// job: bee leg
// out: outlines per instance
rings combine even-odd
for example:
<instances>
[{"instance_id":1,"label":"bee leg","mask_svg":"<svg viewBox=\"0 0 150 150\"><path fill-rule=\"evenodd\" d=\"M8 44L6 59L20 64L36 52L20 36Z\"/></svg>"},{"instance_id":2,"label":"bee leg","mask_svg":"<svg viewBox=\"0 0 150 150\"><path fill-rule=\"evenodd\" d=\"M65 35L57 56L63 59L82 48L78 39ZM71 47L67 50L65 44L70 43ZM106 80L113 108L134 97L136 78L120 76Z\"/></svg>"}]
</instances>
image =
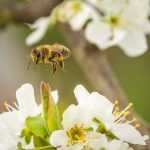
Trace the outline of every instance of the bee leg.
<instances>
[{"instance_id":1,"label":"bee leg","mask_svg":"<svg viewBox=\"0 0 150 150\"><path fill-rule=\"evenodd\" d=\"M59 61L59 64L61 68L64 68L64 62L63 61Z\"/></svg>"},{"instance_id":2,"label":"bee leg","mask_svg":"<svg viewBox=\"0 0 150 150\"><path fill-rule=\"evenodd\" d=\"M55 74L57 69L57 63L55 62L53 62L52 66L53 70L53 74Z\"/></svg>"},{"instance_id":3,"label":"bee leg","mask_svg":"<svg viewBox=\"0 0 150 150\"><path fill-rule=\"evenodd\" d=\"M36 64L38 64L39 60L39 59L38 57L35 63Z\"/></svg>"}]
</instances>

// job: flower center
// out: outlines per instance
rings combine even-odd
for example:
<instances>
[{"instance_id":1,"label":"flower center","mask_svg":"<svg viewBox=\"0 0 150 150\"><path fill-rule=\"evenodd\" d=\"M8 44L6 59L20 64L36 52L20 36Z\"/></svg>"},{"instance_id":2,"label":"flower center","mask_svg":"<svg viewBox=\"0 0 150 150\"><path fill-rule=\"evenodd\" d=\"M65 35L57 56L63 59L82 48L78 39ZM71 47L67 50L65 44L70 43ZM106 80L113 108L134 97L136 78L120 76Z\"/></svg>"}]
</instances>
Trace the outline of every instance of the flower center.
<instances>
[{"instance_id":1,"label":"flower center","mask_svg":"<svg viewBox=\"0 0 150 150\"><path fill-rule=\"evenodd\" d=\"M69 138L69 144L71 144L84 143L86 140L86 130L85 130L83 125L81 125L75 124L74 126L67 131L67 134Z\"/></svg>"},{"instance_id":2,"label":"flower center","mask_svg":"<svg viewBox=\"0 0 150 150\"><path fill-rule=\"evenodd\" d=\"M119 26L122 24L121 18L119 16L115 15L108 17L106 17L106 21L110 24L110 26L114 27Z\"/></svg>"},{"instance_id":3,"label":"flower center","mask_svg":"<svg viewBox=\"0 0 150 150\"><path fill-rule=\"evenodd\" d=\"M82 8L81 3L78 1L74 1L76 2L73 2L71 6L72 10L76 13L80 11Z\"/></svg>"}]
</instances>

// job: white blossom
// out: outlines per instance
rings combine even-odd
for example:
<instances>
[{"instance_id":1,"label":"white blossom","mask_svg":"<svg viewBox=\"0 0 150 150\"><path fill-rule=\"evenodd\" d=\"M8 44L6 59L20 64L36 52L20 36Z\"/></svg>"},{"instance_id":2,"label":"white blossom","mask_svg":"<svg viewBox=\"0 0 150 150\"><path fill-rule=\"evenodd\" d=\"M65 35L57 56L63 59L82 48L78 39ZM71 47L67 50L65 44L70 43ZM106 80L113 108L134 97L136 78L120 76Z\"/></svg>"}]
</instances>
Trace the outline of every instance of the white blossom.
<instances>
[{"instance_id":1,"label":"white blossom","mask_svg":"<svg viewBox=\"0 0 150 150\"><path fill-rule=\"evenodd\" d=\"M106 49L109 47L116 45L122 48L127 55L133 57L141 55L146 51L147 51L148 47L147 46L146 35L150 33L150 23L148 19L149 14L148 13L149 1L147 0L142 1L138 0L115 0L117 1L109 0L102 0L99 5L99 7L104 14L104 16L101 16L96 19L95 19L90 23L89 24L85 30L85 35L89 42L91 42L95 44L101 49Z\"/></svg>"},{"instance_id":2,"label":"white blossom","mask_svg":"<svg viewBox=\"0 0 150 150\"><path fill-rule=\"evenodd\" d=\"M47 17L42 17L36 20L33 24L29 24L29 27L34 30L31 34L30 33L26 39L26 44L28 45L32 45L40 41L46 33L48 29L49 25L49 20L50 20L49 16Z\"/></svg>"},{"instance_id":3,"label":"white blossom","mask_svg":"<svg viewBox=\"0 0 150 150\"><path fill-rule=\"evenodd\" d=\"M23 142L20 138L20 133L24 127L25 125L25 119L30 116L34 116L39 114L41 113L41 109L39 105L37 104L35 99L33 86L30 84L23 84L16 92L17 104L15 104L15 107L9 106L11 105L6 104L6 108L8 109L8 112L4 112L1 114L0 115L0 138L0 149L5 150L11 150L16 149L17 143L20 142L24 143ZM56 90L54 93L52 91L52 95L56 101L58 101L58 97L57 92ZM28 145L23 145L26 148L33 148L33 144L32 143Z\"/></svg>"},{"instance_id":4,"label":"white blossom","mask_svg":"<svg viewBox=\"0 0 150 150\"><path fill-rule=\"evenodd\" d=\"M106 148L107 146L107 139L105 135L98 133L94 131L90 130L90 123L87 116L86 112L75 105L70 105L64 113L62 123L63 129L54 131L51 136L50 138L50 142L54 147L58 147L59 150L81 150L84 148L91 148L94 150L98 150L102 148Z\"/></svg>"},{"instance_id":5,"label":"white blossom","mask_svg":"<svg viewBox=\"0 0 150 150\"><path fill-rule=\"evenodd\" d=\"M70 0L63 2L55 8L53 12L50 16L38 19L34 24L30 26L36 30L27 37L26 42L29 46L30 45L34 44L42 39L48 28L51 20L63 22L68 22L74 31L81 30L84 26L85 32L85 36L89 42L94 44L102 50L106 49L113 46L117 46L121 48L128 56L134 57L139 56L145 53L148 49L147 41L145 36L150 33L150 25L149 16L150 4L149 6L150 1L148 0L89 0Z\"/></svg>"},{"instance_id":6,"label":"white blossom","mask_svg":"<svg viewBox=\"0 0 150 150\"><path fill-rule=\"evenodd\" d=\"M94 117L96 120L94 123L102 125L105 129L104 132L108 132L111 133L122 141L124 141L133 144L137 144L144 145L146 144L145 141L147 138L147 136L142 136L138 130L133 126L132 125L132 120L131 122L125 119L129 112L129 108L133 105L129 104L123 111L119 112L119 111L115 109L115 105L108 100L108 99L96 92L92 92L91 95L82 85L78 85L75 89L75 91L74 92L78 102L78 108L79 106L81 110L82 108L87 114L91 114L86 116L90 117L86 119L89 121L92 120L92 122Z\"/></svg>"}]
</instances>

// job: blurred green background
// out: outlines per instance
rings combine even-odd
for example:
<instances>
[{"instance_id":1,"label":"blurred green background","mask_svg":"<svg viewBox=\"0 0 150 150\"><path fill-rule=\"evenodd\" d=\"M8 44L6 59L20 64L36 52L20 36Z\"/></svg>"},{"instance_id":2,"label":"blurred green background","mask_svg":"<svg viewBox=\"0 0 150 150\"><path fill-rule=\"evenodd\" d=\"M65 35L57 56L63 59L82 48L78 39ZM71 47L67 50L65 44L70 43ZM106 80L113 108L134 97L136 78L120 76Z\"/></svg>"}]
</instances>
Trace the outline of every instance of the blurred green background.
<instances>
[{"instance_id":1,"label":"blurred green background","mask_svg":"<svg viewBox=\"0 0 150 150\"><path fill-rule=\"evenodd\" d=\"M58 89L60 92L60 105L62 112L66 107L69 103L75 103L75 99L73 93L74 87L78 84L82 84L87 87L90 91L94 89L88 81L85 76L83 72L72 57L65 62L65 70L59 70L56 75L52 75L50 66L46 65L31 65L29 70L26 69L29 61L30 48L25 45L25 39L27 35L31 32L27 27L18 25L10 25L6 28L0 31L0 93L0 99L2 103L5 100L10 101L15 100L15 93L16 89L20 87L24 83L28 82L33 84L36 90L37 99L39 99L39 85L42 80L49 81L53 89ZM150 51L146 52L143 56L136 58L130 58L125 55L120 49L116 48L110 49L105 51L105 52L116 76L120 84L127 96L129 100L133 102L135 109L139 115L145 119L146 121L150 122L150 112L149 114L150 102ZM44 39L40 43L44 44L49 43L59 42L63 43L65 40L63 36L59 32L56 27L47 33Z\"/></svg>"}]
</instances>

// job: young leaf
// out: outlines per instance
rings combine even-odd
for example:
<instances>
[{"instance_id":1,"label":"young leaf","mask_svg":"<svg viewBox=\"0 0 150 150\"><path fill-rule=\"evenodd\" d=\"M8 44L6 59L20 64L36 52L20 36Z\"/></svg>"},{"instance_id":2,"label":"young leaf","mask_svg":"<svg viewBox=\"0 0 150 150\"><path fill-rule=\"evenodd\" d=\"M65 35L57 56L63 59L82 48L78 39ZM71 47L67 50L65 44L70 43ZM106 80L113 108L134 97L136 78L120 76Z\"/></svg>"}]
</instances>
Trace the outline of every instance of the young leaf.
<instances>
[{"instance_id":1,"label":"young leaf","mask_svg":"<svg viewBox=\"0 0 150 150\"><path fill-rule=\"evenodd\" d=\"M39 115L35 117L28 117L26 120L26 126L34 135L44 138L48 136L48 134L45 123L44 119L40 116L42 115Z\"/></svg>"},{"instance_id":2,"label":"young leaf","mask_svg":"<svg viewBox=\"0 0 150 150\"><path fill-rule=\"evenodd\" d=\"M60 126L59 115L57 106L54 101L52 96L51 93L50 87L48 83L42 82L41 85L41 97L43 108L43 115L46 123L49 130L49 132L51 132L59 128Z\"/></svg>"},{"instance_id":3,"label":"young leaf","mask_svg":"<svg viewBox=\"0 0 150 150\"><path fill-rule=\"evenodd\" d=\"M34 146L36 147L35 150L56 150L56 148L52 147L47 141L37 136L34 136L33 138Z\"/></svg>"}]
</instances>

